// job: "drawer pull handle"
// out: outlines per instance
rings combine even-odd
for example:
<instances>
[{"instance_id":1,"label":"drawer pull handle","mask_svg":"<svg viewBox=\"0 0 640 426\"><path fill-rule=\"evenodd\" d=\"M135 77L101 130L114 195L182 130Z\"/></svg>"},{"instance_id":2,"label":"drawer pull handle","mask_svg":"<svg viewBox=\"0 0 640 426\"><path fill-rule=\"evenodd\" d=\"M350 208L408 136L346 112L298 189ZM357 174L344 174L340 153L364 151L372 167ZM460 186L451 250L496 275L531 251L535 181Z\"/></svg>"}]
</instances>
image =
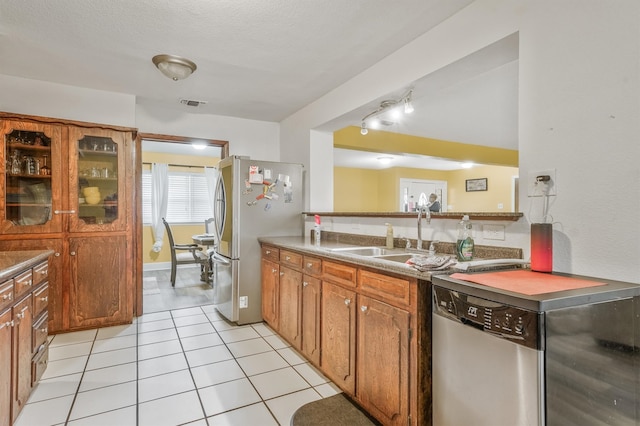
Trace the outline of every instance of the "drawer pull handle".
<instances>
[{"instance_id":1,"label":"drawer pull handle","mask_svg":"<svg viewBox=\"0 0 640 426\"><path fill-rule=\"evenodd\" d=\"M0 330L6 327L10 327L13 326L13 321L9 321L11 322L6 322L2 324L0 324Z\"/></svg>"},{"instance_id":2,"label":"drawer pull handle","mask_svg":"<svg viewBox=\"0 0 640 426\"><path fill-rule=\"evenodd\" d=\"M270 250L266 250L265 252L267 255L271 254L271 251Z\"/></svg>"},{"instance_id":3,"label":"drawer pull handle","mask_svg":"<svg viewBox=\"0 0 640 426\"><path fill-rule=\"evenodd\" d=\"M21 313L17 313L16 316L19 319L24 319L26 315L24 312L19 312Z\"/></svg>"},{"instance_id":4,"label":"drawer pull handle","mask_svg":"<svg viewBox=\"0 0 640 426\"><path fill-rule=\"evenodd\" d=\"M54 210L54 214L74 214L77 212L74 210Z\"/></svg>"},{"instance_id":5,"label":"drawer pull handle","mask_svg":"<svg viewBox=\"0 0 640 426\"><path fill-rule=\"evenodd\" d=\"M344 300L345 305L348 306L350 305L351 301L351 300L347 298L347 299Z\"/></svg>"},{"instance_id":6,"label":"drawer pull handle","mask_svg":"<svg viewBox=\"0 0 640 426\"><path fill-rule=\"evenodd\" d=\"M280 274L278 275L283 276L284 274L284 272L280 272Z\"/></svg>"},{"instance_id":7,"label":"drawer pull handle","mask_svg":"<svg viewBox=\"0 0 640 426\"><path fill-rule=\"evenodd\" d=\"M28 280L21 283L26 286L31 286L32 284L32 280Z\"/></svg>"},{"instance_id":8,"label":"drawer pull handle","mask_svg":"<svg viewBox=\"0 0 640 426\"><path fill-rule=\"evenodd\" d=\"M285 259L288 261L291 259L290 256L286 256Z\"/></svg>"},{"instance_id":9,"label":"drawer pull handle","mask_svg":"<svg viewBox=\"0 0 640 426\"><path fill-rule=\"evenodd\" d=\"M307 262L307 268L310 269L312 268L313 264L309 262L308 264Z\"/></svg>"},{"instance_id":10,"label":"drawer pull handle","mask_svg":"<svg viewBox=\"0 0 640 426\"><path fill-rule=\"evenodd\" d=\"M278 271L276 269L271 269L273 270L270 272L275 273Z\"/></svg>"},{"instance_id":11,"label":"drawer pull handle","mask_svg":"<svg viewBox=\"0 0 640 426\"><path fill-rule=\"evenodd\" d=\"M48 300L48 296L44 296L43 298L42 296L40 300L44 302L47 302Z\"/></svg>"},{"instance_id":12,"label":"drawer pull handle","mask_svg":"<svg viewBox=\"0 0 640 426\"><path fill-rule=\"evenodd\" d=\"M4 294L3 296L3 300L11 300L12 296L10 293L8 294Z\"/></svg>"},{"instance_id":13,"label":"drawer pull handle","mask_svg":"<svg viewBox=\"0 0 640 426\"><path fill-rule=\"evenodd\" d=\"M48 328L44 327L46 328L42 328L39 330L43 333L47 333L48 332Z\"/></svg>"}]
</instances>

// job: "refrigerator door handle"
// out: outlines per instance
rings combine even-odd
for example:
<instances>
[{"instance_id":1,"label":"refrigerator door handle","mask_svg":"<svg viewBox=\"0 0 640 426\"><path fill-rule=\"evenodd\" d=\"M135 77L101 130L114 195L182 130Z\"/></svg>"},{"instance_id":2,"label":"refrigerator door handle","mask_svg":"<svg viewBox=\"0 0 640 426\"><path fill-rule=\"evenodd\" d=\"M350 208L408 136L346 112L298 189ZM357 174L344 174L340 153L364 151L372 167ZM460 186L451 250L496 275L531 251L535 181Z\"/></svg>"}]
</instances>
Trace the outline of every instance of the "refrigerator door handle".
<instances>
[{"instance_id":1,"label":"refrigerator door handle","mask_svg":"<svg viewBox=\"0 0 640 426\"><path fill-rule=\"evenodd\" d=\"M214 192L215 195L213 216L214 218L214 225L216 241L219 243L221 242L221 235L225 225L226 209L226 204L224 186L224 182L222 176L220 168L216 184L216 188Z\"/></svg>"}]
</instances>

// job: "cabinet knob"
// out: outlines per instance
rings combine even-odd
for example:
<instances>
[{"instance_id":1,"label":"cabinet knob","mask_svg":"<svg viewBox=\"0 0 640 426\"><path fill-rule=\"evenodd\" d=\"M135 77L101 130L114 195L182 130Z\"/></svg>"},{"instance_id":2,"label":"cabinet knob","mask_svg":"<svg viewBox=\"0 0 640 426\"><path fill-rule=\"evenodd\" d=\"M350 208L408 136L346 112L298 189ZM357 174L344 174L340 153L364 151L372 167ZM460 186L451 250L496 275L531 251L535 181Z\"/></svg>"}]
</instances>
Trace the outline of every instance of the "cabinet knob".
<instances>
[{"instance_id":1,"label":"cabinet knob","mask_svg":"<svg viewBox=\"0 0 640 426\"><path fill-rule=\"evenodd\" d=\"M291 259L290 256L285 256L285 259L288 261Z\"/></svg>"},{"instance_id":2,"label":"cabinet knob","mask_svg":"<svg viewBox=\"0 0 640 426\"><path fill-rule=\"evenodd\" d=\"M313 265L312 263L307 263L307 265L306 265L308 269L311 269Z\"/></svg>"},{"instance_id":3,"label":"cabinet knob","mask_svg":"<svg viewBox=\"0 0 640 426\"><path fill-rule=\"evenodd\" d=\"M4 294L2 298L4 300L11 300L12 296L9 292L8 294Z\"/></svg>"},{"instance_id":4,"label":"cabinet knob","mask_svg":"<svg viewBox=\"0 0 640 426\"><path fill-rule=\"evenodd\" d=\"M48 332L48 328L46 326L45 328L41 328L40 330L42 333L46 333Z\"/></svg>"},{"instance_id":5,"label":"cabinet knob","mask_svg":"<svg viewBox=\"0 0 640 426\"><path fill-rule=\"evenodd\" d=\"M24 319L26 314L24 312L20 312L16 314L16 317L19 319Z\"/></svg>"},{"instance_id":6,"label":"cabinet knob","mask_svg":"<svg viewBox=\"0 0 640 426\"><path fill-rule=\"evenodd\" d=\"M278 275L283 276L284 274L284 272L280 272L280 274Z\"/></svg>"},{"instance_id":7,"label":"cabinet knob","mask_svg":"<svg viewBox=\"0 0 640 426\"><path fill-rule=\"evenodd\" d=\"M275 273L278 271L276 269L271 269L273 270L270 272Z\"/></svg>"},{"instance_id":8,"label":"cabinet knob","mask_svg":"<svg viewBox=\"0 0 640 426\"><path fill-rule=\"evenodd\" d=\"M360 308L362 312L366 312L368 309L368 307L363 305L364 306L360 306L362 307Z\"/></svg>"},{"instance_id":9,"label":"cabinet knob","mask_svg":"<svg viewBox=\"0 0 640 426\"><path fill-rule=\"evenodd\" d=\"M349 306L351 302L351 300L347 298L347 299L344 300L345 305Z\"/></svg>"},{"instance_id":10,"label":"cabinet knob","mask_svg":"<svg viewBox=\"0 0 640 426\"><path fill-rule=\"evenodd\" d=\"M308 286L308 282L303 282L303 286L305 287Z\"/></svg>"},{"instance_id":11,"label":"cabinet knob","mask_svg":"<svg viewBox=\"0 0 640 426\"><path fill-rule=\"evenodd\" d=\"M56 257L59 257L61 255L59 254L61 253L58 252L54 253L55 258Z\"/></svg>"},{"instance_id":12,"label":"cabinet knob","mask_svg":"<svg viewBox=\"0 0 640 426\"><path fill-rule=\"evenodd\" d=\"M77 254L75 253L77 252L74 251L70 252L71 257L72 256L75 256Z\"/></svg>"},{"instance_id":13,"label":"cabinet knob","mask_svg":"<svg viewBox=\"0 0 640 426\"><path fill-rule=\"evenodd\" d=\"M48 296L45 296L41 298L41 301L46 302L48 301Z\"/></svg>"},{"instance_id":14,"label":"cabinet knob","mask_svg":"<svg viewBox=\"0 0 640 426\"><path fill-rule=\"evenodd\" d=\"M271 251L270 250L266 250L265 252L267 255L271 254Z\"/></svg>"},{"instance_id":15,"label":"cabinet knob","mask_svg":"<svg viewBox=\"0 0 640 426\"><path fill-rule=\"evenodd\" d=\"M22 281L22 285L27 286L31 286L32 284L32 280L27 280L23 282Z\"/></svg>"}]
</instances>

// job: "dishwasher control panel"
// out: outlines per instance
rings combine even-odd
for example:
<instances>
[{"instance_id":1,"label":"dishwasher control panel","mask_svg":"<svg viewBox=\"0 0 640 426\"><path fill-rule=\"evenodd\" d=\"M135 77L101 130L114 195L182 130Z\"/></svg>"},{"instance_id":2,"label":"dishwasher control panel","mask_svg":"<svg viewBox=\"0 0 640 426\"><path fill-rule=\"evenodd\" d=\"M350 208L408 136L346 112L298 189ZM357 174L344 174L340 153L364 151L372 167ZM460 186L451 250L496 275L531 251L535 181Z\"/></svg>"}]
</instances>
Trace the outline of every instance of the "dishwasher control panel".
<instances>
[{"instance_id":1,"label":"dishwasher control panel","mask_svg":"<svg viewBox=\"0 0 640 426\"><path fill-rule=\"evenodd\" d=\"M506 339L530 348L542 350L542 336L539 332L542 321L542 314L537 312L511 306L480 298L437 286L433 286L433 313L475 328L496 336L497 337Z\"/></svg>"}]
</instances>

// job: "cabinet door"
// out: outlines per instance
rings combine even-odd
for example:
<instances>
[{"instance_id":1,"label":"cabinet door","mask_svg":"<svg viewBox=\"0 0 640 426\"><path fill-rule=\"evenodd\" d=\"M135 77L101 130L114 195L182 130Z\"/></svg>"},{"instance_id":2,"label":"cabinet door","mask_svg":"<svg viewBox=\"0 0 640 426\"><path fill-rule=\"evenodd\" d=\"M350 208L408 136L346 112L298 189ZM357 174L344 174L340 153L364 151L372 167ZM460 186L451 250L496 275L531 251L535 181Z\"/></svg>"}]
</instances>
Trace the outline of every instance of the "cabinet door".
<instances>
[{"instance_id":1,"label":"cabinet door","mask_svg":"<svg viewBox=\"0 0 640 426\"><path fill-rule=\"evenodd\" d=\"M69 257L63 252L63 243L62 239L24 239L20 240L0 240L0 251L23 250L36 250L49 249L55 252L49 259L47 274L47 278L49 282L48 302L49 318L48 329L50 334L68 329L68 309L69 291L68 280L63 280L63 271L68 270L68 261L65 267L64 261Z\"/></svg>"},{"instance_id":2,"label":"cabinet door","mask_svg":"<svg viewBox=\"0 0 640 426\"><path fill-rule=\"evenodd\" d=\"M32 335L31 337L33 319L32 314L32 296L30 295L19 302L13 307L13 314L12 318L14 323L12 340L13 346L13 402L12 416L14 420L27 401L31 390L31 369L32 347Z\"/></svg>"},{"instance_id":3,"label":"cabinet door","mask_svg":"<svg viewBox=\"0 0 640 426\"><path fill-rule=\"evenodd\" d=\"M66 177L61 166L62 140L62 128L57 126L15 121L3 121L1 128L1 141L4 158L0 165L1 176L0 193L0 231L4 234L16 234L61 232L63 227L60 211L64 209L61 190L61 183Z\"/></svg>"},{"instance_id":4,"label":"cabinet door","mask_svg":"<svg viewBox=\"0 0 640 426\"><path fill-rule=\"evenodd\" d=\"M133 316L132 305L132 291L128 285L127 266L127 242L125 236L97 236L95 237L79 237L69 238L70 282L69 302L70 306L70 328L92 328L121 323L130 322Z\"/></svg>"},{"instance_id":5,"label":"cabinet door","mask_svg":"<svg viewBox=\"0 0 640 426\"><path fill-rule=\"evenodd\" d=\"M321 342L322 346L321 365L324 373L343 390L350 395L354 395L355 387L355 378L356 344L355 340L356 326L356 296L355 292L327 282L322 283L322 325Z\"/></svg>"},{"instance_id":6,"label":"cabinet door","mask_svg":"<svg viewBox=\"0 0 640 426\"><path fill-rule=\"evenodd\" d=\"M408 312L365 296L359 296L358 321L358 351L357 396L363 407L386 425L406 425L409 412L409 324L410 316Z\"/></svg>"},{"instance_id":7,"label":"cabinet door","mask_svg":"<svg viewBox=\"0 0 640 426\"><path fill-rule=\"evenodd\" d=\"M305 275L303 276L302 299L302 318L301 322L302 334L302 353L310 359L316 366L320 366L321 309L321 280Z\"/></svg>"},{"instance_id":8,"label":"cabinet door","mask_svg":"<svg viewBox=\"0 0 640 426\"><path fill-rule=\"evenodd\" d=\"M279 302L279 265L267 259L263 258L261 262L262 304L262 316L265 322L271 326L274 330L278 331L279 327L278 320Z\"/></svg>"},{"instance_id":9,"label":"cabinet door","mask_svg":"<svg viewBox=\"0 0 640 426\"><path fill-rule=\"evenodd\" d=\"M301 329L302 294L302 273L286 267L280 266L280 279L279 284L280 290L279 313L279 332L291 345L297 349L301 349L301 344L302 340Z\"/></svg>"},{"instance_id":10,"label":"cabinet door","mask_svg":"<svg viewBox=\"0 0 640 426\"><path fill-rule=\"evenodd\" d=\"M11 324L12 312L10 308L0 314L0 376L4 382L0 388L0 426L9 426L11 423L11 407L12 395L11 391L13 388L10 384L8 387L6 381L10 381L12 368L11 367L12 337L12 328Z\"/></svg>"},{"instance_id":11,"label":"cabinet door","mask_svg":"<svg viewBox=\"0 0 640 426\"><path fill-rule=\"evenodd\" d=\"M127 203L127 183L131 178L127 175L132 169L127 167L127 147L131 145L131 134L127 132L69 127L69 209L72 213L69 217L69 232L98 231L112 231L125 230L127 226L127 218L131 216L129 203Z\"/></svg>"}]
</instances>

